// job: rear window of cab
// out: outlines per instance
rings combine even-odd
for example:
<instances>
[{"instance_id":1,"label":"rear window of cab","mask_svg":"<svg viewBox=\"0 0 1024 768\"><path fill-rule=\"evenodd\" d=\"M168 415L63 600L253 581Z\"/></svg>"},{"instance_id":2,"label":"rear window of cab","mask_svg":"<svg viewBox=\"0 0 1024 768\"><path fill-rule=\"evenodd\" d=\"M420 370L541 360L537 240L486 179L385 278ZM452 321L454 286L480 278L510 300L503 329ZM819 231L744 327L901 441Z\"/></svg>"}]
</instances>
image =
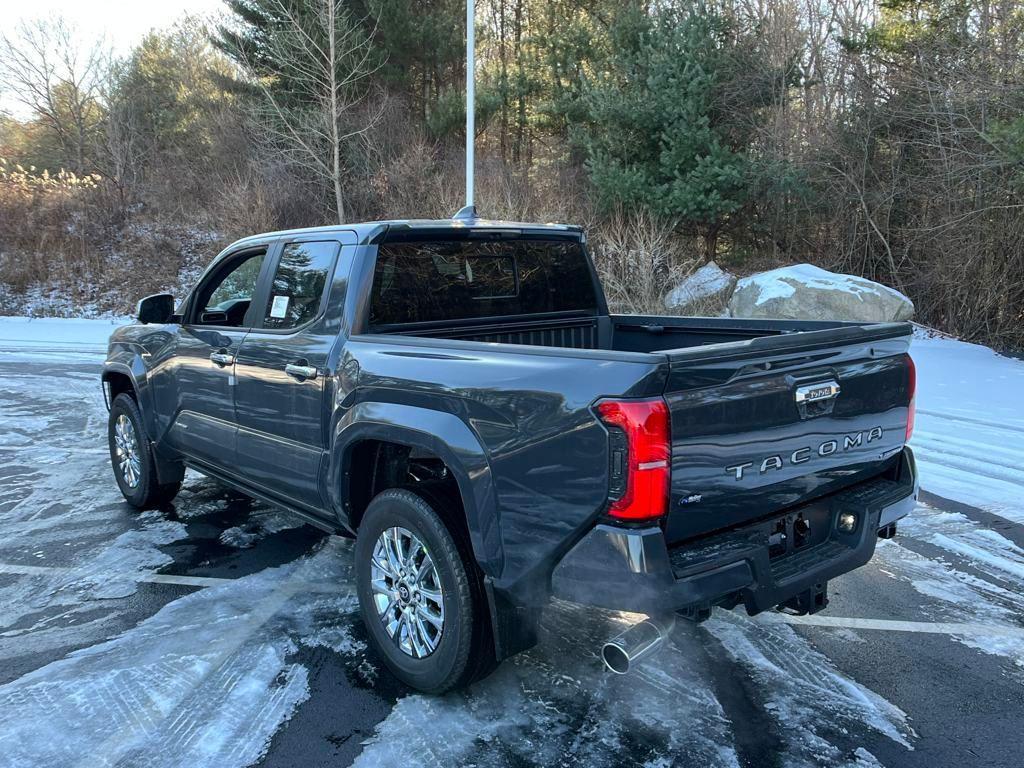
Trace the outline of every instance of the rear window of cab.
<instances>
[{"instance_id":1,"label":"rear window of cab","mask_svg":"<svg viewBox=\"0 0 1024 768\"><path fill-rule=\"evenodd\" d=\"M501 241L452 240L388 243L379 246L372 289L369 320L371 327L572 311L596 311L597 303L592 276L581 242L567 239L516 239Z\"/></svg>"}]
</instances>

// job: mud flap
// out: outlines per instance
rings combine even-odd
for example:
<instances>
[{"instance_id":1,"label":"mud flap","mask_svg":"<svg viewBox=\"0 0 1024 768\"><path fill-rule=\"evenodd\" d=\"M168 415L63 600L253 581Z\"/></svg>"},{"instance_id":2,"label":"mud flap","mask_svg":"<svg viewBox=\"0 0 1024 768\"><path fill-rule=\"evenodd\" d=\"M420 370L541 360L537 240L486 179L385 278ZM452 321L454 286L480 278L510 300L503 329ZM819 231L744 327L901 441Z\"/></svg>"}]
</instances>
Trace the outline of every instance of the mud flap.
<instances>
[{"instance_id":1,"label":"mud flap","mask_svg":"<svg viewBox=\"0 0 1024 768\"><path fill-rule=\"evenodd\" d=\"M515 605L502 593L494 588L492 580L485 576L484 583L490 615L496 662L500 661L535 646L538 641L538 631L541 609Z\"/></svg>"},{"instance_id":2,"label":"mud flap","mask_svg":"<svg viewBox=\"0 0 1024 768\"><path fill-rule=\"evenodd\" d=\"M182 481L185 473L185 467L184 463L176 459L172 459L166 456L157 446L154 442L150 441L151 453L153 455L158 484L165 485Z\"/></svg>"}]
</instances>

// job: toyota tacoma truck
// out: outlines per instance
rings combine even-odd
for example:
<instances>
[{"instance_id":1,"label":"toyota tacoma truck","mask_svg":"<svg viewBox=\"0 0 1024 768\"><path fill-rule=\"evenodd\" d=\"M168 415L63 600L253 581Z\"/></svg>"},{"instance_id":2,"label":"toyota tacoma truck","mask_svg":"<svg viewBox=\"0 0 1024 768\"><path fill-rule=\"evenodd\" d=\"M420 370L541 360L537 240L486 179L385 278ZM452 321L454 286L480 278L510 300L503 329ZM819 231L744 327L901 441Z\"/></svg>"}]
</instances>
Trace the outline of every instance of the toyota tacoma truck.
<instances>
[{"instance_id":1,"label":"toyota tacoma truck","mask_svg":"<svg viewBox=\"0 0 1024 768\"><path fill-rule=\"evenodd\" d=\"M110 410L108 436L115 479L128 503L144 508L170 502L189 467L334 533L352 537L358 600L370 643L398 678L418 690L438 693L480 678L501 660L535 644L540 613L553 598L641 614L702 619L715 607L814 613L827 605L827 581L866 563L914 505L919 486L908 441L913 426L915 379L908 325L611 314L579 227L483 221L471 215L436 221L391 221L277 232L244 238L220 253L183 301L162 293L140 301L137 322L114 331L101 378Z\"/></svg>"}]
</instances>

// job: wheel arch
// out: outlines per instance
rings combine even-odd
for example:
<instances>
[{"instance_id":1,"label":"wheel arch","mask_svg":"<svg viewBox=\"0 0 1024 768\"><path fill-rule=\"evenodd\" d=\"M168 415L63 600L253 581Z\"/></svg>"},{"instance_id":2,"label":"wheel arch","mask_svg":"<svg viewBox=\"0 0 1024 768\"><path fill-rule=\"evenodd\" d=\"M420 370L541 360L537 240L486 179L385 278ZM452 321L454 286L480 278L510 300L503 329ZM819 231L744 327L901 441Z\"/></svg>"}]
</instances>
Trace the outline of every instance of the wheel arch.
<instances>
[{"instance_id":1,"label":"wheel arch","mask_svg":"<svg viewBox=\"0 0 1024 768\"><path fill-rule=\"evenodd\" d=\"M155 424L146 383L146 368L139 354L129 349L121 349L105 362L100 380L110 385L108 408L112 404L115 397L122 392L129 391L133 396L140 411L148 437L152 441L155 434ZM114 391L115 386L120 387L118 392Z\"/></svg>"},{"instance_id":2,"label":"wheel arch","mask_svg":"<svg viewBox=\"0 0 1024 768\"><path fill-rule=\"evenodd\" d=\"M120 394L127 393L133 397L140 413L147 439L152 447L157 474L160 483L165 484L180 481L184 474L184 465L176 455L166 455L164 450L153 437L157 432L155 418L151 404L151 396L146 385L147 380L143 363L138 355L126 356L128 359L115 359L106 361L100 378L104 385L110 389L104 396L108 398L107 407L111 407L115 398Z\"/></svg>"},{"instance_id":3,"label":"wheel arch","mask_svg":"<svg viewBox=\"0 0 1024 768\"><path fill-rule=\"evenodd\" d=\"M484 448L470 428L455 415L416 406L386 403L358 403L337 424L332 442L331 463L328 475L328 497L343 523L353 531L358 527L359 504L366 500L364 488L373 478L356 476L361 470L358 460L360 447L372 442L423 452L440 460L451 474L461 499L467 532L474 557L485 575L495 577L500 575L503 557L499 524L491 473Z\"/></svg>"},{"instance_id":4,"label":"wheel arch","mask_svg":"<svg viewBox=\"0 0 1024 768\"><path fill-rule=\"evenodd\" d=\"M111 406L114 400L119 394L128 393L138 402L138 395L134 377L129 369L124 366L107 366L102 374L101 380L107 387L107 408Z\"/></svg>"}]
</instances>

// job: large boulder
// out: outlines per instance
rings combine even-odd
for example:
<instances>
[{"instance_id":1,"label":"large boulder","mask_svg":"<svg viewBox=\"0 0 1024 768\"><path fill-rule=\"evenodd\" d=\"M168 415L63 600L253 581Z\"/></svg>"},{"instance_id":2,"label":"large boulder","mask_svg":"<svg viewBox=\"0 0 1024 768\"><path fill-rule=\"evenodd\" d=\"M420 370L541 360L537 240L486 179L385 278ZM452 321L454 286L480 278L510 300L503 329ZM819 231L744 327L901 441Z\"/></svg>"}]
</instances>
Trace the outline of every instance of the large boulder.
<instances>
[{"instance_id":1,"label":"large boulder","mask_svg":"<svg viewBox=\"0 0 1024 768\"><path fill-rule=\"evenodd\" d=\"M891 288L864 278L830 272L809 264L798 264L761 273L739 280L729 303L730 316L741 318L771 318L813 320L833 320L867 322L908 321L914 314L913 302L901 293Z\"/></svg>"},{"instance_id":2,"label":"large boulder","mask_svg":"<svg viewBox=\"0 0 1024 768\"><path fill-rule=\"evenodd\" d=\"M683 314L707 314L712 310L720 311L726 304L737 282L737 276L723 270L712 260L684 279L665 296L664 303L666 309Z\"/></svg>"}]
</instances>

